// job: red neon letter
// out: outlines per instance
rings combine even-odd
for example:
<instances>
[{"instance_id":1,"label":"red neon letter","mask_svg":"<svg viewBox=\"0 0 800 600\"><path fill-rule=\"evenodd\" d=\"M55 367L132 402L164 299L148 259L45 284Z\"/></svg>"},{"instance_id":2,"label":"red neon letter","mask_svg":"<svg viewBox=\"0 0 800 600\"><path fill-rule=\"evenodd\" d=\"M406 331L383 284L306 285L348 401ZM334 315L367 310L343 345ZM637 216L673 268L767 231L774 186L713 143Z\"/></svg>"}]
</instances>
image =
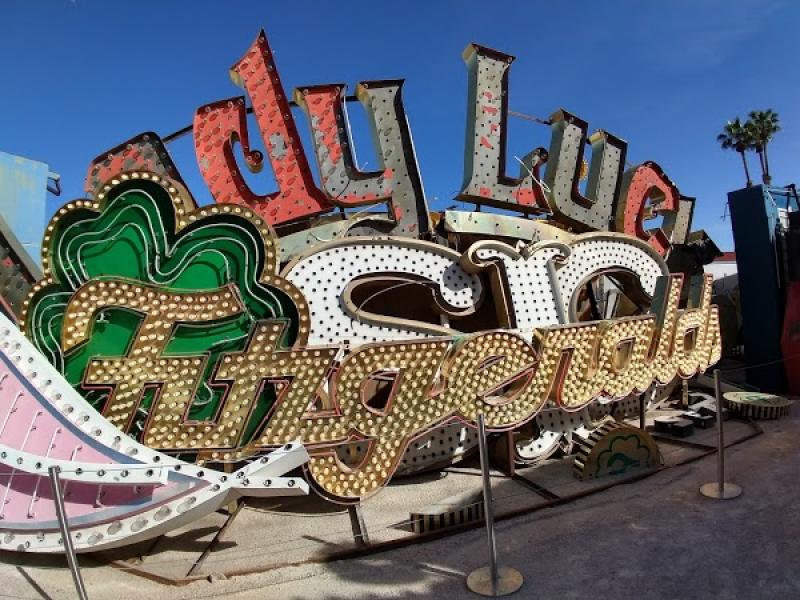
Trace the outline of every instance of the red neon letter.
<instances>
[{"instance_id":1,"label":"red neon letter","mask_svg":"<svg viewBox=\"0 0 800 600\"><path fill-rule=\"evenodd\" d=\"M232 147L234 141L241 141L249 170L256 172L263 166L262 154L250 149L246 129L246 112L242 99L236 98L215 103L198 109L194 121L194 137L196 153L201 172L216 202L247 204L273 226L330 210L332 206L315 184L266 37L263 30L245 55L231 68L231 78L248 92L279 190L267 195L256 195L246 183L236 163Z\"/></svg>"}]
</instances>

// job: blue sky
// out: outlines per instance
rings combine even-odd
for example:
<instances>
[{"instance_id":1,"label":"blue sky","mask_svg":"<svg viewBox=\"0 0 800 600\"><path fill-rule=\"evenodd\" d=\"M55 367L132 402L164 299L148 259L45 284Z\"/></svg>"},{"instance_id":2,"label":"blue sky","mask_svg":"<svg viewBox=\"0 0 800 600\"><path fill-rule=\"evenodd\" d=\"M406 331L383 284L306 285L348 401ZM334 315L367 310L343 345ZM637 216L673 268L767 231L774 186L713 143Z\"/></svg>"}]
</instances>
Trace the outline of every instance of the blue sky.
<instances>
[{"instance_id":1,"label":"blue sky","mask_svg":"<svg viewBox=\"0 0 800 600\"><path fill-rule=\"evenodd\" d=\"M87 167L92 157L142 131L152 130L164 136L189 124L198 105L242 94L229 78L227 69L244 53L262 27L266 30L287 92L302 85L345 81L351 91L360 80L405 78L404 98L426 191L434 209L452 205L463 176L466 75L460 52L472 41L517 56L510 73L510 109L543 117L562 107L629 142L628 161L658 161L685 195L698 197L694 228L705 228L723 249L732 249L729 220L722 221L727 190L743 187L744 179L738 154L721 151L714 139L726 120L767 106L780 112L784 128L770 148L771 169L776 186L794 181L800 152L800 46L794 33L800 23L800 3L789 0L720 0L592 2L546 2L406 1L270 2L139 1L126 3L99 0L41 1L4 0L0 5L0 55L4 78L0 103L0 150L44 161L61 176L64 193L53 205L81 197ZM510 118L509 158L550 142L548 127ZM186 180L201 203L211 200L197 169L190 136L168 146ZM357 105L350 112L356 128L355 142L360 161L373 169L377 163ZM268 169L249 180L258 193L274 190ZM754 155L749 162L754 174L759 170ZM305 130L305 118L298 112L298 124Z\"/></svg>"}]
</instances>

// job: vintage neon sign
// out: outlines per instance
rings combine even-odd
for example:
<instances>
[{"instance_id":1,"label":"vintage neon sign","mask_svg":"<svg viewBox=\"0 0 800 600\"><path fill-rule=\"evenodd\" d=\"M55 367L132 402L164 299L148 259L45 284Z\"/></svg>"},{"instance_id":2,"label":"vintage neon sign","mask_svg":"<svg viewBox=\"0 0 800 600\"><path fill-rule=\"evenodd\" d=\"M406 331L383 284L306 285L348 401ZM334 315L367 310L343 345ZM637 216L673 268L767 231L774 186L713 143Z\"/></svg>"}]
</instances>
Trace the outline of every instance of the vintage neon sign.
<instances>
[{"instance_id":1,"label":"vintage neon sign","mask_svg":"<svg viewBox=\"0 0 800 600\"><path fill-rule=\"evenodd\" d=\"M516 330L492 330L464 336L457 329L432 328L406 321L376 337L342 330L337 335L349 345L307 345L311 333L331 320L315 320L315 304L306 302L303 280L295 275L303 264L314 274L314 257L327 250L351 256L360 247L408 248L442 275L434 283L456 295L446 301L467 310L480 292L479 280L468 277L499 256L513 261L513 250L503 244L479 242L459 262L432 243L357 237L311 251L278 274L275 234L259 216L237 205L222 204L186 212L178 190L154 175L133 173L105 189L94 202L78 201L61 209L46 230L46 277L30 296L21 322L28 336L114 425L156 449L196 453L202 462L246 458L300 437L310 450L309 475L320 490L334 498L351 500L366 496L387 482L409 440L435 425L455 418L472 423L481 411L494 431L514 428L535 417L549 398L567 410L578 410L602 393L620 397L702 371L719 357L717 309L710 305L710 280L691 286L689 307L678 310L682 278L659 273L659 256L646 244L628 237L609 241L608 234L588 234L556 248L564 265L551 284L564 294L563 314L574 311L573 292L591 273L615 265L638 273L655 298L653 314L611 321L566 325L526 318L514 307L534 299L523 288L523 272L548 278L547 263L529 260L553 244L539 243L516 257L524 270L502 269L493 273L510 292L504 311L515 316ZM370 444L361 465L347 465L336 455L335 446L366 439ZM380 374L392 387L381 406L370 406L370 384ZM586 265L602 243L625 258ZM446 278L464 279L462 296ZM325 302L345 295L337 288Z\"/></svg>"},{"instance_id":2,"label":"vintage neon sign","mask_svg":"<svg viewBox=\"0 0 800 600\"><path fill-rule=\"evenodd\" d=\"M308 456L301 444L294 442L231 473L200 467L149 448L125 435L89 405L4 315L0 315L0 502L0 548L13 551L56 553L64 552L47 469L58 466L74 548L80 552L107 549L155 537L193 521L242 496L266 497L307 494L309 486L300 478L283 476L305 462Z\"/></svg>"},{"instance_id":3,"label":"vintage neon sign","mask_svg":"<svg viewBox=\"0 0 800 600\"><path fill-rule=\"evenodd\" d=\"M247 461L299 439L311 457L305 467L308 481L327 498L351 503L372 494L391 479L417 440L435 438L434 428L453 432L471 427L482 412L491 431L513 430L533 422L549 435L547 448L554 448L563 433L547 430L545 415L569 410L591 429L587 407L599 397L620 398L703 371L720 358L719 326L708 277L689 281L669 273L663 256L688 236L693 205L652 161L624 170L627 143L606 131L589 134L588 123L562 109L552 114L550 149L537 148L522 159L519 178L505 173L510 55L471 44L464 53L468 71L466 162L460 199L539 216L536 220L461 211L430 215L402 98L402 80L360 82L355 91L370 123L380 167L368 173L358 168L346 111L345 84L302 86L288 96L263 31L231 70L232 81L245 89L263 141L264 153L251 144L245 96L211 102L196 110L192 130L198 166L215 204L199 208L158 134L145 132L94 159L85 183L88 197L60 208L47 228L43 245L45 277L31 290L19 323L35 347L98 414L90 417L157 453L172 453L208 469L223 461ZM278 190L258 195L247 185L233 150L240 144L247 169L256 173L269 161ZM313 153L305 155L289 98L308 118ZM587 184L581 192L579 177L586 142L593 146ZM597 302L605 287L613 287L622 308ZM367 208L338 219L325 215L334 209ZM644 224L656 214L664 217L660 230L647 230ZM312 176L310 157L315 159L319 177Z\"/></svg>"},{"instance_id":4,"label":"vintage neon sign","mask_svg":"<svg viewBox=\"0 0 800 600\"><path fill-rule=\"evenodd\" d=\"M265 155L250 146L245 97L233 97L199 107L192 126L198 167L215 201L222 203L235 203L247 206L275 228L294 223L343 207L385 204L386 215L376 215L356 226L359 234L386 234L427 239L432 235L428 208L401 93L402 80L359 82L356 96L366 111L382 168L362 173L355 164L349 125L343 105L345 84L303 86L294 92L295 102L307 115L321 184L316 185L266 35L262 31L242 58L230 68L233 82L247 90L278 188L273 194L256 195L245 181L233 151L235 142L241 145L247 169L257 174L264 167ZM692 202L683 201L676 187L655 163L649 162L624 171L627 143L604 130L588 135L588 123L562 109L550 116L552 135L549 150L537 147L521 160L519 178L505 174L508 103L508 78L513 56L471 43L463 54L468 69L467 128L463 185L458 197L469 202L548 216L576 232L616 230L649 242L663 256L671 243L684 244L688 230L681 226L691 219ZM181 177L158 135L147 132L97 157L90 166L85 190L92 196L100 184L126 171L149 171L182 183ZM579 192L579 174L587 139L593 149L586 194ZM648 231L643 224L657 214L664 216L662 230Z\"/></svg>"},{"instance_id":5,"label":"vintage neon sign","mask_svg":"<svg viewBox=\"0 0 800 600\"><path fill-rule=\"evenodd\" d=\"M601 396L606 403L701 372L720 359L719 318L708 276L689 279L670 273L664 259L672 245L686 243L693 207L655 162L624 169L627 143L561 109L551 116L551 144L522 157L518 178L505 173L510 55L472 44L463 53L468 72L466 158L460 199L537 216L526 219L486 212L429 213L399 80L361 81L355 91L370 124L379 167L369 172L359 169L347 116L345 84L301 86L290 95L284 88L263 31L230 72L248 96L205 103L194 114L192 133L199 170L216 204L199 207L158 134L145 132L95 158L86 177L87 199L69 203L55 214L42 241L44 274L22 305L18 327L0 314L0 548L54 553L62 548L45 479L48 466L62 467L67 506L78 551L110 548L165 533L239 497L318 493L337 502L356 502L376 492L395 475L451 462L475 445L474 422L483 413L490 431L517 431L516 456L528 465L552 454L566 440L581 447L574 466L581 479L616 472L629 463L657 463L659 449L646 434L589 414ZM270 164L278 189L265 195L250 190L237 161L236 143L251 173ZM304 113L313 136L310 156L301 145L292 103ZM247 123L248 110L255 115L265 152L255 149ZM586 142L593 146L586 187L578 186ZM422 449L453 437L460 443L435 455ZM660 230L644 227L655 214L664 217ZM239 462L231 474L214 467ZM302 465L307 482L291 472Z\"/></svg>"}]
</instances>

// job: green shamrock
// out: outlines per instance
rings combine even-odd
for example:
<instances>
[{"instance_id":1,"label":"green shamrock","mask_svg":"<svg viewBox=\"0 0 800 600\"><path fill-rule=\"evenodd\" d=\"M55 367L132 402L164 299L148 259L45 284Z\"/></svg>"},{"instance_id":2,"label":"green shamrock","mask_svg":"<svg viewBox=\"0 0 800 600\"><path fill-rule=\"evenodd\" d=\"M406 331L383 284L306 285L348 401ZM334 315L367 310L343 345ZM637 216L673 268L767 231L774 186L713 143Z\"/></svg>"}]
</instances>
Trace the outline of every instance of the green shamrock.
<instances>
[{"instance_id":1,"label":"green shamrock","mask_svg":"<svg viewBox=\"0 0 800 600\"><path fill-rule=\"evenodd\" d=\"M191 407L188 418L201 420L213 417L224 393L224 386L209 384L219 355L242 350L254 321L266 319L282 320L288 323L281 347L290 347L298 336L298 309L289 293L261 275L274 274L276 252L266 225L240 207L216 205L203 216L181 214L181 204L165 188L145 174L135 178L130 177L109 189L100 202L99 210L89 202L74 202L58 212L48 228L44 246L45 284L31 292L23 315L24 331L35 345L98 410L102 410L109 391L83 388L81 383L89 360L96 357L124 357L144 315L127 309L109 307L96 313L88 341L64 353L62 343L62 328L65 308L76 290L89 281L121 279L154 285L168 292L215 290L227 284L236 284L246 311L234 317L204 323L176 324L163 355L209 355L208 366ZM274 400L273 386L265 386L245 431L247 440ZM136 436L141 430L155 391L147 390L129 433Z\"/></svg>"}]
</instances>

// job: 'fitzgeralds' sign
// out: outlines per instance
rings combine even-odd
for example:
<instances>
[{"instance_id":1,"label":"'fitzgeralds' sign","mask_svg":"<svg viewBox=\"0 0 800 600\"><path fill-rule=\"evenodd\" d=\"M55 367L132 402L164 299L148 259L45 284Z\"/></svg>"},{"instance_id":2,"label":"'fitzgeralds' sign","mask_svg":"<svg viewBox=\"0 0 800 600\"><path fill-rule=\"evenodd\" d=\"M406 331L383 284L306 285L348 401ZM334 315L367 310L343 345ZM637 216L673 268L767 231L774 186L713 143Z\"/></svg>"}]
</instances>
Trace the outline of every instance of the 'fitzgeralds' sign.
<instances>
[{"instance_id":1,"label":"'fitzgeralds' sign","mask_svg":"<svg viewBox=\"0 0 800 600\"><path fill-rule=\"evenodd\" d=\"M463 335L425 330L425 324L386 318L364 332L348 327L338 345L308 345L308 338L349 316L356 325L359 321L352 305L333 306L330 318L311 313L298 273L312 272L321 253L337 253L347 260L359 247L371 249L377 259L362 264L362 274L389 276L398 268L380 261L380 253L400 258L410 253L431 264L445 263L441 249L431 242L353 238L317 246L277 275L276 240L266 223L248 209L222 204L185 213L180 199L145 174L130 174L95 202L79 201L61 209L48 229L47 279L33 292L22 322L35 343L113 424L157 449L196 453L207 462L249 456L300 437L312 453L309 470L318 486L334 497L362 497L387 482L408 442L419 433L454 417L471 422L483 411L492 430L511 429L533 418L549 398L568 410L578 410L602 393L619 397L701 371L720 357L717 310L710 303L710 280L706 277L690 290L689 307L678 309L682 277L661 275L657 270L658 254L640 240L603 234L579 234L569 245L541 242L519 252L501 243L478 243L439 269L472 284L475 304L484 293L480 278L457 265L471 255L472 270L481 273L477 255L489 262L501 252L525 271L498 269L499 285L509 288L528 286L531 292L511 293L503 312L524 326ZM547 263L536 258L566 253L558 290L569 295L570 280L596 270L580 265L582 247L631 255L616 262L636 264L656 283L650 313L617 320L533 327L522 303L539 302L543 313L570 310L535 282L547 279ZM359 465L346 465L331 449L358 438L372 441ZM373 330L398 329L407 342L367 341ZM390 381L388 396L378 405L371 404L377 382ZM317 273L317 286L329 285L323 272Z\"/></svg>"}]
</instances>

